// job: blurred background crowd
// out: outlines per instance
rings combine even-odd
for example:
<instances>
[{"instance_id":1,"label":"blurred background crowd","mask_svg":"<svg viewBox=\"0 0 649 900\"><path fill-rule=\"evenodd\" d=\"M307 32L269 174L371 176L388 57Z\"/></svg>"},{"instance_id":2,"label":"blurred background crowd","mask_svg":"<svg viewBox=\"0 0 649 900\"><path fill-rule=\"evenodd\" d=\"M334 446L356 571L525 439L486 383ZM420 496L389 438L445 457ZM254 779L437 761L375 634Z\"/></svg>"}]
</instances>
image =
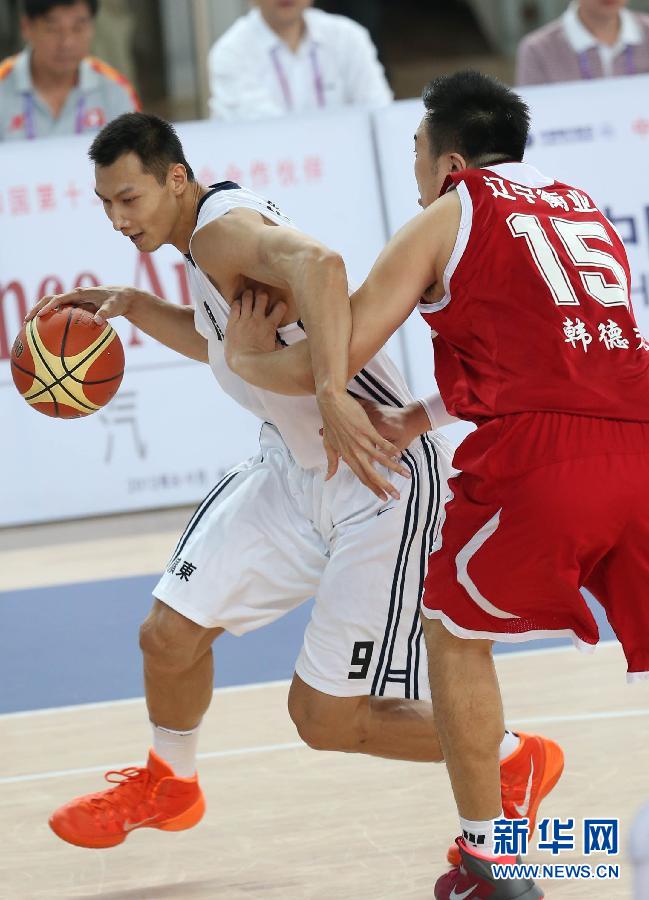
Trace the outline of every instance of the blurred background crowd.
<instances>
[{"instance_id":1,"label":"blurred background crowd","mask_svg":"<svg viewBox=\"0 0 649 900\"><path fill-rule=\"evenodd\" d=\"M138 107L176 121L212 117L231 121L285 115L349 104L378 107L396 99L418 96L424 83L437 74L469 66L497 76L509 84L528 84L649 73L649 0L482 0L315 0L182 0L0 0L0 140L25 139L96 130L116 114Z\"/></svg>"}]
</instances>

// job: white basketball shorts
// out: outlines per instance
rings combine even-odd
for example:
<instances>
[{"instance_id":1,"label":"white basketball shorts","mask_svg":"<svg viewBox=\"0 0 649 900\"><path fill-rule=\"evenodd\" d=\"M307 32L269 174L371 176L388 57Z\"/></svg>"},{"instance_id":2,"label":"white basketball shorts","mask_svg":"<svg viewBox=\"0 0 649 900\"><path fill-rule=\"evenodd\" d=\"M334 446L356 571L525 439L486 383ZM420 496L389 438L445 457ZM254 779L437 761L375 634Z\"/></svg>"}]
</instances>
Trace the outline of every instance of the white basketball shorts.
<instances>
[{"instance_id":1,"label":"white basketball shorts","mask_svg":"<svg viewBox=\"0 0 649 900\"><path fill-rule=\"evenodd\" d=\"M324 481L324 469L303 469L296 464L275 428L265 423L260 438L260 454L230 471L200 504L179 541L153 596L205 628L220 627L238 636L272 622L313 596L316 600L296 667L297 675L313 688L334 696L385 695L419 699L429 696L425 647L418 615L429 553L439 529L450 468L450 449L444 439L427 435L416 440L402 457L412 475L411 479L385 471L401 493L400 500L381 501L342 464L332 480Z\"/></svg>"}]
</instances>

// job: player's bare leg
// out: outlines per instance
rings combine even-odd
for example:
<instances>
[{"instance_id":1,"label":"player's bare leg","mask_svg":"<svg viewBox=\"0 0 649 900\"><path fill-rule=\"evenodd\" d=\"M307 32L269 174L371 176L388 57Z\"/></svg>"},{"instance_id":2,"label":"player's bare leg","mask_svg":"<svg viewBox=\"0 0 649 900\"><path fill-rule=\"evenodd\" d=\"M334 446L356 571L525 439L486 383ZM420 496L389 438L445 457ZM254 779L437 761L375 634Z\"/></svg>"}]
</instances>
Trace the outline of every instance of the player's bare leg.
<instances>
[{"instance_id":1,"label":"player's bare leg","mask_svg":"<svg viewBox=\"0 0 649 900\"><path fill-rule=\"evenodd\" d=\"M436 724L459 813L463 818L478 821L495 819L502 814L499 761L499 747L505 729L501 697L489 641L459 639L451 634L440 622L422 617L429 662L429 671Z\"/></svg>"},{"instance_id":2,"label":"player's bare leg","mask_svg":"<svg viewBox=\"0 0 649 900\"><path fill-rule=\"evenodd\" d=\"M337 697L315 690L294 674L289 695L289 711L301 737L313 749L360 753L391 759L428 762L441 762L443 758L430 702L392 698L362 696L354 697Z\"/></svg>"},{"instance_id":3,"label":"player's bare leg","mask_svg":"<svg viewBox=\"0 0 649 900\"><path fill-rule=\"evenodd\" d=\"M112 786L100 793L76 798L55 811L49 820L50 826L59 837L78 846L100 849L121 844L135 828L150 827L170 831L184 830L197 824L204 814L205 802L196 774L196 751L199 724L211 701L213 686L212 642L223 630L201 628L156 599L152 610L142 627L140 638L143 652L147 704L154 731L154 748L150 751L147 765L108 773L106 777Z\"/></svg>"},{"instance_id":4,"label":"player's bare leg","mask_svg":"<svg viewBox=\"0 0 649 900\"><path fill-rule=\"evenodd\" d=\"M141 628L140 641L144 659L144 675L147 706L151 721L160 727L180 731L188 731L195 728L209 707L213 690L213 668L212 643L224 630L219 628L206 629L189 620L159 600L155 600L154 606Z\"/></svg>"},{"instance_id":5,"label":"player's bare leg","mask_svg":"<svg viewBox=\"0 0 649 900\"><path fill-rule=\"evenodd\" d=\"M535 736L523 735L518 749L499 766L499 748L504 727L502 702L492 654L492 642L455 638L440 622L422 617L429 662L429 671L435 719L461 822L462 836L451 849L447 857L454 867L438 879L435 886L435 897L440 900L467 895L480 886L488 888L496 897L515 896L525 900L535 900L544 896L530 879L510 879L506 883L494 880L492 868L495 850L493 821L504 815L510 818L525 816L529 819L528 833L533 827L540 802L556 783L563 769L563 752L554 742ZM499 857L501 862L520 863L520 857Z\"/></svg>"}]
</instances>

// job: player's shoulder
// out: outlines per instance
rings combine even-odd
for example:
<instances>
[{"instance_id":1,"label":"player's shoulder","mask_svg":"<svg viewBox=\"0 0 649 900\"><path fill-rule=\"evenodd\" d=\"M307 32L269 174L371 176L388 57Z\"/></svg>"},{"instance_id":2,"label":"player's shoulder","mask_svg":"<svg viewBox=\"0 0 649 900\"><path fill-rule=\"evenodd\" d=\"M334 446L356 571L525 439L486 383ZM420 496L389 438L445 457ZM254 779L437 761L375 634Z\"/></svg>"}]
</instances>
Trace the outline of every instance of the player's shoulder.
<instances>
[{"instance_id":1,"label":"player's shoulder","mask_svg":"<svg viewBox=\"0 0 649 900\"><path fill-rule=\"evenodd\" d=\"M211 221L221 218L227 213L239 208L262 207L264 201L253 192L233 181L223 181L210 186L199 202L197 213L197 229Z\"/></svg>"},{"instance_id":2,"label":"player's shoulder","mask_svg":"<svg viewBox=\"0 0 649 900\"><path fill-rule=\"evenodd\" d=\"M258 195L251 190L234 182L226 181L211 186L199 202L197 221L197 229L201 228L211 222L223 219L227 213L236 213L249 218L253 213L264 219L270 219L276 224L283 224L292 226L292 221L284 215L278 205L272 201Z\"/></svg>"}]
</instances>

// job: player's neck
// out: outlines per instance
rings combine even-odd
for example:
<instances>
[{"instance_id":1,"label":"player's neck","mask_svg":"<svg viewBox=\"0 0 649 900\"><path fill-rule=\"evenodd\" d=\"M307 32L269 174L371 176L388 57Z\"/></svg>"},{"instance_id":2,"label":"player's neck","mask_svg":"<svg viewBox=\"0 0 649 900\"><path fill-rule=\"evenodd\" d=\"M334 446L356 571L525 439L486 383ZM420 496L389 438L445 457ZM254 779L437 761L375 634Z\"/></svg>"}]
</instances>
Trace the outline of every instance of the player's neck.
<instances>
[{"instance_id":1,"label":"player's neck","mask_svg":"<svg viewBox=\"0 0 649 900\"><path fill-rule=\"evenodd\" d=\"M198 212L198 206L202 198L209 190L197 182L191 182L188 186L182 198L180 215L173 231L169 238L168 242L186 256L189 252L189 246L192 233L195 229Z\"/></svg>"},{"instance_id":2,"label":"player's neck","mask_svg":"<svg viewBox=\"0 0 649 900\"><path fill-rule=\"evenodd\" d=\"M303 17L294 22L284 26L278 26L267 23L272 29L290 49L294 53L297 51L304 35L306 26Z\"/></svg>"},{"instance_id":3,"label":"player's neck","mask_svg":"<svg viewBox=\"0 0 649 900\"><path fill-rule=\"evenodd\" d=\"M64 74L53 72L42 64L33 53L30 62L30 71L32 83L34 87L41 96L48 97L53 95L66 94L70 91L77 85L79 78L78 70L71 74Z\"/></svg>"},{"instance_id":4,"label":"player's neck","mask_svg":"<svg viewBox=\"0 0 649 900\"><path fill-rule=\"evenodd\" d=\"M597 16L596 14L586 13L583 9L579 8L578 15L582 23L597 40L598 42L606 45L613 46L618 40L621 29L621 17L618 12L613 15Z\"/></svg>"}]
</instances>

